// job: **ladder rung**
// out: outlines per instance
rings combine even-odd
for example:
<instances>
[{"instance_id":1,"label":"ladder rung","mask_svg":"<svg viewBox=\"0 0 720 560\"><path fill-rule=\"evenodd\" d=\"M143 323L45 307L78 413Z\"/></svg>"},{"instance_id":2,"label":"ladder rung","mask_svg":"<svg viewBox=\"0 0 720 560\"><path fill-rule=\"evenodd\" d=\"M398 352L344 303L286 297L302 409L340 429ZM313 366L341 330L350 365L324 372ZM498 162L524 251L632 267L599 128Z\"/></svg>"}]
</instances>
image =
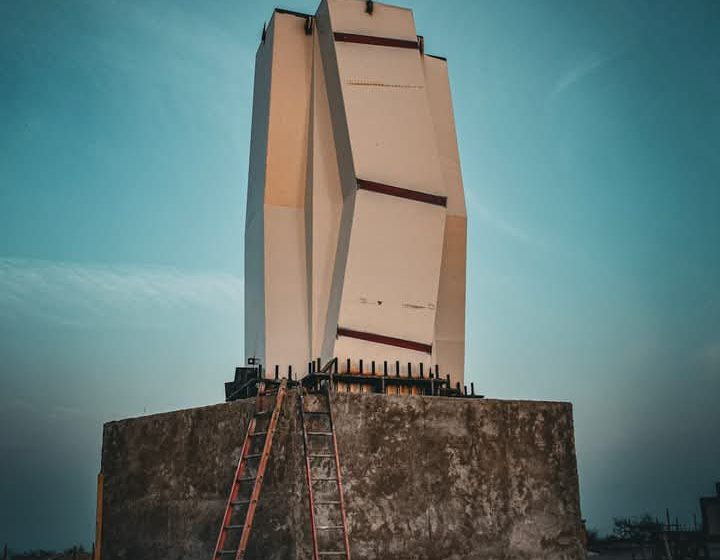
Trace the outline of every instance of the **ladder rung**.
<instances>
[{"instance_id":1,"label":"ladder rung","mask_svg":"<svg viewBox=\"0 0 720 560\"><path fill-rule=\"evenodd\" d=\"M256 453L254 454L249 454L244 457L247 459L251 459L262 457L262 453Z\"/></svg>"},{"instance_id":2,"label":"ladder rung","mask_svg":"<svg viewBox=\"0 0 720 560\"><path fill-rule=\"evenodd\" d=\"M251 437L254 437L263 436L267 434L267 431L263 431L259 432L255 432L251 434Z\"/></svg>"},{"instance_id":3,"label":"ladder rung","mask_svg":"<svg viewBox=\"0 0 720 560\"><path fill-rule=\"evenodd\" d=\"M237 500L231 502L231 506L233 506L246 505L250 503L250 500Z\"/></svg>"},{"instance_id":4,"label":"ladder rung","mask_svg":"<svg viewBox=\"0 0 720 560\"><path fill-rule=\"evenodd\" d=\"M333 454L308 454L308 457L313 458L333 458L336 456Z\"/></svg>"},{"instance_id":5,"label":"ladder rung","mask_svg":"<svg viewBox=\"0 0 720 560\"><path fill-rule=\"evenodd\" d=\"M327 552L319 552L318 555L321 556L344 556L347 554L343 551L329 551Z\"/></svg>"},{"instance_id":6,"label":"ladder rung","mask_svg":"<svg viewBox=\"0 0 720 560\"><path fill-rule=\"evenodd\" d=\"M218 557L219 556L226 555L237 555L237 551L227 550L221 550L217 552Z\"/></svg>"},{"instance_id":7,"label":"ladder rung","mask_svg":"<svg viewBox=\"0 0 720 560\"><path fill-rule=\"evenodd\" d=\"M254 413L254 415L255 417L260 416L264 416L271 413L271 411L267 410L263 411L258 411Z\"/></svg>"},{"instance_id":8,"label":"ladder rung","mask_svg":"<svg viewBox=\"0 0 720 560\"><path fill-rule=\"evenodd\" d=\"M228 525L224 526L224 529L227 530L239 530L243 529L245 525L243 524L241 525Z\"/></svg>"},{"instance_id":9,"label":"ladder rung","mask_svg":"<svg viewBox=\"0 0 720 560\"><path fill-rule=\"evenodd\" d=\"M310 431L309 432L308 430L307 435L312 436L332 436L333 432Z\"/></svg>"},{"instance_id":10,"label":"ladder rung","mask_svg":"<svg viewBox=\"0 0 720 560\"><path fill-rule=\"evenodd\" d=\"M317 526L316 529L319 530L336 530L343 529L343 525L327 525L325 526Z\"/></svg>"},{"instance_id":11,"label":"ladder rung","mask_svg":"<svg viewBox=\"0 0 720 560\"><path fill-rule=\"evenodd\" d=\"M315 505L339 505L342 503L339 501L314 501Z\"/></svg>"},{"instance_id":12,"label":"ladder rung","mask_svg":"<svg viewBox=\"0 0 720 560\"><path fill-rule=\"evenodd\" d=\"M251 481L256 479L256 477L252 476L250 477L242 477L237 479L237 481Z\"/></svg>"},{"instance_id":13,"label":"ladder rung","mask_svg":"<svg viewBox=\"0 0 720 560\"><path fill-rule=\"evenodd\" d=\"M313 477L312 480L312 482L323 481L332 481L337 482L337 478L335 477Z\"/></svg>"},{"instance_id":14,"label":"ladder rung","mask_svg":"<svg viewBox=\"0 0 720 560\"><path fill-rule=\"evenodd\" d=\"M303 411L304 414L309 415L325 415L325 416L329 415L329 412L317 411Z\"/></svg>"}]
</instances>

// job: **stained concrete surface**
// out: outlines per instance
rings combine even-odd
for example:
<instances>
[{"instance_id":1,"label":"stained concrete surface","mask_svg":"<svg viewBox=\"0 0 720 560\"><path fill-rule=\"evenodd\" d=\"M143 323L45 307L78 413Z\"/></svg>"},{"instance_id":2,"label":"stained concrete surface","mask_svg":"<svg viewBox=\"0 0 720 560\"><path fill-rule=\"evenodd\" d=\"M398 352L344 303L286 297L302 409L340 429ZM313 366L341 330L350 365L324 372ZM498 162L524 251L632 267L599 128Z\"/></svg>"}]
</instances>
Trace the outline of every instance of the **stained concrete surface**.
<instances>
[{"instance_id":1,"label":"stained concrete surface","mask_svg":"<svg viewBox=\"0 0 720 560\"><path fill-rule=\"evenodd\" d=\"M580 512L571 405L563 403L488 400L344 393L332 395L342 470L352 555L356 559L584 559L580 539ZM210 559L247 425L254 409L253 399L108 423L104 432L102 467L104 475L103 531L103 560ZM273 560L311 558L311 545L298 394L290 390L280 418L247 557Z\"/></svg>"}]
</instances>

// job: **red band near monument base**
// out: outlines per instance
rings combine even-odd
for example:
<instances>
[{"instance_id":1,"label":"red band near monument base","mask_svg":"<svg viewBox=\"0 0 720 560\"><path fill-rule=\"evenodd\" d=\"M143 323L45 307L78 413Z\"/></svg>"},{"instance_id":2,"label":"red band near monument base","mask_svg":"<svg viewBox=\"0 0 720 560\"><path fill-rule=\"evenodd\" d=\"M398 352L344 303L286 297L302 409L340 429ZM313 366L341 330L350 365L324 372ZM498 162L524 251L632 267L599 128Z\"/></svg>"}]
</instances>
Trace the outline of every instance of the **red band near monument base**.
<instances>
[{"instance_id":1,"label":"red band near monument base","mask_svg":"<svg viewBox=\"0 0 720 560\"><path fill-rule=\"evenodd\" d=\"M334 34L335 41L340 42L346 42L380 46L384 46L402 48L406 48L418 50L419 49L419 45L417 41L380 37L359 34L336 32Z\"/></svg>"},{"instance_id":2,"label":"red band near monument base","mask_svg":"<svg viewBox=\"0 0 720 560\"><path fill-rule=\"evenodd\" d=\"M432 352L432 345L423 343L370 333L337 327L337 336L341 336L363 340L371 342L393 346L431 354Z\"/></svg>"},{"instance_id":3,"label":"red band near monument base","mask_svg":"<svg viewBox=\"0 0 720 560\"><path fill-rule=\"evenodd\" d=\"M392 196L403 198L425 203L446 207L447 205L447 197L398 187L361 179L356 179L358 189L371 191Z\"/></svg>"}]
</instances>

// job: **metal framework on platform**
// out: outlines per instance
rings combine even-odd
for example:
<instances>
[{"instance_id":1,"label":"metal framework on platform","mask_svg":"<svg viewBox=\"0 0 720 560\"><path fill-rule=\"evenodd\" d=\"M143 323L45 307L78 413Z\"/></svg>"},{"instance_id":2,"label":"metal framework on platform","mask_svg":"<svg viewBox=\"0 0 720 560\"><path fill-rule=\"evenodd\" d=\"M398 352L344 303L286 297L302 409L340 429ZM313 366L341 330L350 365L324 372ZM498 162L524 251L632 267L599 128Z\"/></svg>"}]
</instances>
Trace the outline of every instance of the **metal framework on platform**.
<instances>
[{"instance_id":1,"label":"metal framework on platform","mask_svg":"<svg viewBox=\"0 0 720 560\"><path fill-rule=\"evenodd\" d=\"M288 386L302 386L310 392L320 392L329 387L334 392L353 392L395 395L417 395L468 398L484 398L484 395L476 394L474 384L470 382L470 387L456 383L453 387L450 375L442 376L437 365L427 372L423 363L418 364L382 361L382 363L358 361L354 363L349 359L340 367L339 359L335 358L323 366L319 358L307 364L307 370L301 374L292 371L292 367L288 367L287 376ZM250 358L248 366L236 367L234 380L225 383L226 402L257 396L259 384L271 386L282 382L280 367L276 365L271 375L261 364Z\"/></svg>"}]
</instances>

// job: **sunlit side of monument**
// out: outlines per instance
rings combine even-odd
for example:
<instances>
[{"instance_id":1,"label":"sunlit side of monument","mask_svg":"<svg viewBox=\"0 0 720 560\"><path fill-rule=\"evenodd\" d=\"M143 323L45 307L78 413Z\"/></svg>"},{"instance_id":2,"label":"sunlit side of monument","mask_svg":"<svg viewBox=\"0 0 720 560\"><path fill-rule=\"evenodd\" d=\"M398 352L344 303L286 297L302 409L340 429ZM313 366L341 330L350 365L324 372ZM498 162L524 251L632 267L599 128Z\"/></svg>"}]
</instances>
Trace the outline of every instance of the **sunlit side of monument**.
<instances>
[{"instance_id":1,"label":"sunlit side of monument","mask_svg":"<svg viewBox=\"0 0 720 560\"><path fill-rule=\"evenodd\" d=\"M246 229L246 298L245 345L247 357L256 357L271 370L277 364L283 376L290 365L295 372L305 372L308 361L320 357L323 364L334 357L356 369L360 360L401 364L401 375L407 375L407 363L438 367L442 375L450 374L453 385L464 380L466 213L446 60L425 54L409 9L374 3L369 11L365 1L332 0L322 3L314 19L303 28L292 14L276 13L257 52Z\"/></svg>"}]
</instances>

